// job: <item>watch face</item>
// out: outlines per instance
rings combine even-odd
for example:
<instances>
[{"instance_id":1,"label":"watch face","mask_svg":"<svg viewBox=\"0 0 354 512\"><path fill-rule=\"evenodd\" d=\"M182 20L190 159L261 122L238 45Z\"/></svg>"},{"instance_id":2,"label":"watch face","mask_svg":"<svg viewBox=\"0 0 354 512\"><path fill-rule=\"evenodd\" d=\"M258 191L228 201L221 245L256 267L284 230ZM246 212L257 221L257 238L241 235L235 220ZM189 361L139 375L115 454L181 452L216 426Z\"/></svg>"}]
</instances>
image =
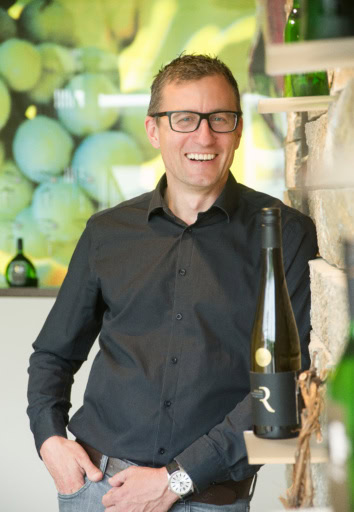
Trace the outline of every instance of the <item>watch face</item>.
<instances>
[{"instance_id":1,"label":"watch face","mask_svg":"<svg viewBox=\"0 0 354 512\"><path fill-rule=\"evenodd\" d=\"M181 496L185 495L186 494L191 490L192 486L192 481L188 474L183 471L176 471L171 475L170 482L170 489L175 493Z\"/></svg>"}]
</instances>

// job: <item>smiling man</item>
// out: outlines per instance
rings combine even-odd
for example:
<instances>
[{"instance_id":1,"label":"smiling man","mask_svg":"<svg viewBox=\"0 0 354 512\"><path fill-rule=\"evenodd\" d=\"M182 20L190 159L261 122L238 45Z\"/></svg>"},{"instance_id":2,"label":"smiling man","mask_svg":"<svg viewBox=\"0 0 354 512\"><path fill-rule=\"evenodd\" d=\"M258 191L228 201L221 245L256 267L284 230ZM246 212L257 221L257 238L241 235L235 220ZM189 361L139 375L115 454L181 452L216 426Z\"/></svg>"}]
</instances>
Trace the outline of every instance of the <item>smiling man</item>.
<instances>
[{"instance_id":1,"label":"smiling man","mask_svg":"<svg viewBox=\"0 0 354 512\"><path fill-rule=\"evenodd\" d=\"M242 134L242 114L237 84L229 69L219 59L201 55L183 55L162 68L154 80L146 124L146 131L152 145L160 149L166 171L155 190L97 214L90 219L74 253L67 275L54 306L34 345L29 371L29 414L37 448L57 485L60 512L245 512L249 510L258 466L249 466L242 431L251 428L251 410L249 390L250 340L260 277L260 209L277 205L282 211L285 268L288 287L300 333L303 366L308 367L309 316L310 300L308 260L316 257L317 249L315 229L310 219L273 198L238 183L229 171ZM97 336L101 347L92 367L82 406L69 421L70 392L74 374L85 360ZM67 427L75 437L75 441L67 439Z\"/></svg>"}]
</instances>

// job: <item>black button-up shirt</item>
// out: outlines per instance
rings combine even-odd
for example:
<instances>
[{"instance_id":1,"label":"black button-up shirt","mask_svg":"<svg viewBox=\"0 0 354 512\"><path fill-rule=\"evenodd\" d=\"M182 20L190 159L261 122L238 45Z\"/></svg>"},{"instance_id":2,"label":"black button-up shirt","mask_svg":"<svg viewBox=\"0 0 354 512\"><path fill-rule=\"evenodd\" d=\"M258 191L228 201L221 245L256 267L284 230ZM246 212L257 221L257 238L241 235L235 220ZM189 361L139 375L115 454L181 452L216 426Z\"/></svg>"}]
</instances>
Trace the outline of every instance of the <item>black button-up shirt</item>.
<instances>
[{"instance_id":1,"label":"black button-up shirt","mask_svg":"<svg viewBox=\"0 0 354 512\"><path fill-rule=\"evenodd\" d=\"M304 366L308 365L309 318L310 300L308 260L314 258L317 252L315 229L311 220L278 200L237 183L231 173L223 191L209 211L199 213L196 223L189 227L169 210L163 198L166 178L162 178L156 190L94 215L89 221L74 253L69 269L54 306L35 343L29 370L29 414L37 448L51 435L66 435L71 387L74 374L85 360L98 334L100 349L92 366L82 406L69 422L69 429L74 435L107 455L153 466L162 466L175 458L190 475L198 489L203 489L212 481L231 479L239 480L253 474L258 467L248 465L242 431L251 428L251 411L249 394L250 338L259 288L261 243L260 213L261 207L280 206L282 210L284 261L288 287L299 329Z\"/></svg>"}]
</instances>

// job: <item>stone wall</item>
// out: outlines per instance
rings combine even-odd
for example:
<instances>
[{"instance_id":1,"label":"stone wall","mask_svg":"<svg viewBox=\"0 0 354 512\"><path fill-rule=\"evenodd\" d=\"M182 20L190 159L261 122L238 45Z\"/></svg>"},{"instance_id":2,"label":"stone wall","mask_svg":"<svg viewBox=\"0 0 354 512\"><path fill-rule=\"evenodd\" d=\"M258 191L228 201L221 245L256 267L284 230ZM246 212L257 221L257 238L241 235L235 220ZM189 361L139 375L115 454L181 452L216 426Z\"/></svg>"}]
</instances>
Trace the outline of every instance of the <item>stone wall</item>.
<instances>
[{"instance_id":1,"label":"stone wall","mask_svg":"<svg viewBox=\"0 0 354 512\"><path fill-rule=\"evenodd\" d=\"M285 144L286 166L285 178L287 189L285 196L285 202L311 216L316 225L319 249L319 257L310 263L311 288L312 294L311 316L312 328L310 343L310 351L313 358L316 352L316 363L319 369L335 366L342 353L346 342L349 318L348 311L346 282L343 253L343 241L354 236L354 70L349 70L334 70L331 74L332 82L331 95L335 95L335 100L330 106L328 111L288 114L288 131ZM313 465L313 475L315 486L315 506L328 506L327 483L325 465Z\"/></svg>"}]
</instances>

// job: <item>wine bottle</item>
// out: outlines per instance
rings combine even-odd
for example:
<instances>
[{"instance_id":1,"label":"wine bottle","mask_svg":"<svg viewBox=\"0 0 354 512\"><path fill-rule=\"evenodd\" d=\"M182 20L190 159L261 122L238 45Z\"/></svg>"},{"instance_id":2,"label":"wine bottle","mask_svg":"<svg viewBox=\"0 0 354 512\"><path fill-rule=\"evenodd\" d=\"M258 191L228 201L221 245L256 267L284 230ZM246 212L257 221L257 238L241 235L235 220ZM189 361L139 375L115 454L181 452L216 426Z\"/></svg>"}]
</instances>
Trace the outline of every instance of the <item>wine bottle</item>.
<instances>
[{"instance_id":1,"label":"wine bottle","mask_svg":"<svg viewBox=\"0 0 354 512\"><path fill-rule=\"evenodd\" d=\"M20 237L17 241L17 253L15 257L10 261L6 269L5 273L6 281L10 287L38 287L38 280L35 267L32 263L23 253L23 241Z\"/></svg>"},{"instance_id":2,"label":"wine bottle","mask_svg":"<svg viewBox=\"0 0 354 512\"><path fill-rule=\"evenodd\" d=\"M354 36L354 4L353 0L307 0L307 4L306 15L303 20L301 31L304 39L311 40L347 37Z\"/></svg>"},{"instance_id":3,"label":"wine bottle","mask_svg":"<svg viewBox=\"0 0 354 512\"><path fill-rule=\"evenodd\" d=\"M284 94L286 97L299 96L306 96L329 95L328 77L326 71L318 71L316 72L286 75L284 78ZM302 26L304 11L301 0L294 0L292 9L285 25L284 34L284 43L297 42L302 40Z\"/></svg>"},{"instance_id":4,"label":"wine bottle","mask_svg":"<svg viewBox=\"0 0 354 512\"><path fill-rule=\"evenodd\" d=\"M251 370L250 374L253 418L253 430L255 435L263 438L276 439L297 437L300 426L300 415L298 393L297 377L301 367L301 352L298 331L290 300L283 266L281 224L281 210L277 208L263 208L261 214L262 246L262 260L261 281L251 341Z\"/></svg>"},{"instance_id":5,"label":"wine bottle","mask_svg":"<svg viewBox=\"0 0 354 512\"><path fill-rule=\"evenodd\" d=\"M332 504L334 512L352 512L354 508L354 241L345 243L345 248L350 316L349 333L346 347L340 360L329 379L328 386L328 434L330 491Z\"/></svg>"}]
</instances>

